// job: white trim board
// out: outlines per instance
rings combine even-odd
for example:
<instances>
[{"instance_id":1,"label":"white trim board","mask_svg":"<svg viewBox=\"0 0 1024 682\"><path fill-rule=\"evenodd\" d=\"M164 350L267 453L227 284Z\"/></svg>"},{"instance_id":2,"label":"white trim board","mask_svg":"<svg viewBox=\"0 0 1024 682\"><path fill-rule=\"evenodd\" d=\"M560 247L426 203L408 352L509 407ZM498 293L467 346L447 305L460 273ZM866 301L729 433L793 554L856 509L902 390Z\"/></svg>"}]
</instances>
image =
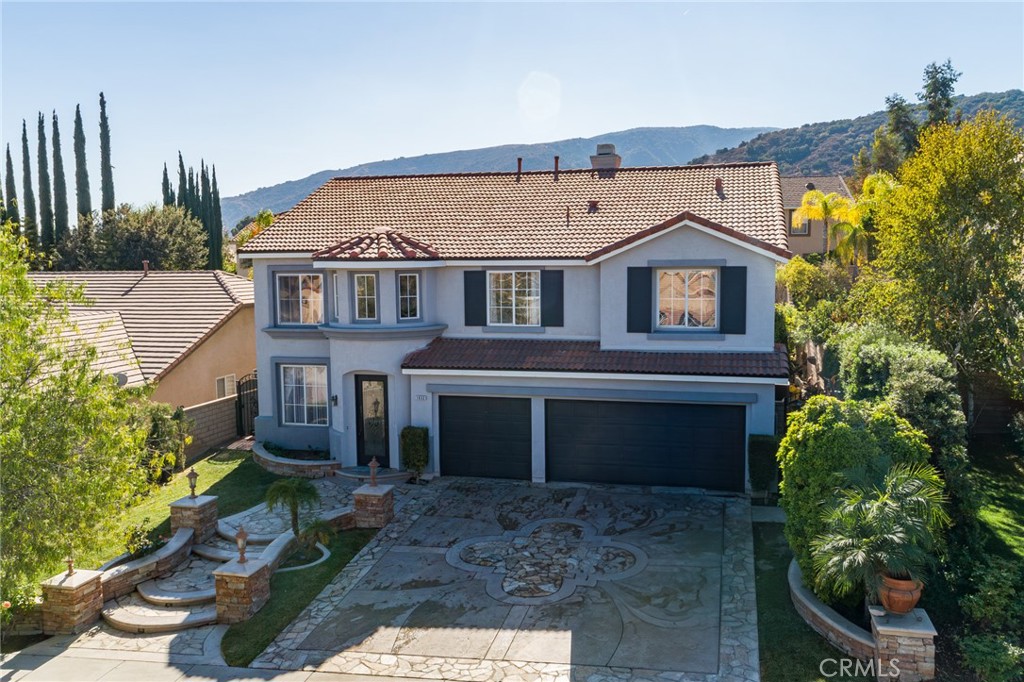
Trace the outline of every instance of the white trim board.
<instances>
[{"instance_id":1,"label":"white trim board","mask_svg":"<svg viewBox=\"0 0 1024 682\"><path fill-rule=\"evenodd\" d=\"M760 377L739 377L715 375L681 375L606 373L567 371L560 372L550 371L477 370L425 369L416 369L402 368L402 374L416 376L489 377L518 378L561 379L568 377L578 379L678 382L773 385L788 385L788 378Z\"/></svg>"},{"instance_id":2,"label":"white trim board","mask_svg":"<svg viewBox=\"0 0 1024 682\"><path fill-rule=\"evenodd\" d=\"M647 236L624 245L589 262L589 264L596 264L616 256L636 247L670 233L682 226L686 226L756 253L781 263L788 263L789 259L757 246L710 228L705 227L689 220L684 219L673 225Z\"/></svg>"}]
</instances>

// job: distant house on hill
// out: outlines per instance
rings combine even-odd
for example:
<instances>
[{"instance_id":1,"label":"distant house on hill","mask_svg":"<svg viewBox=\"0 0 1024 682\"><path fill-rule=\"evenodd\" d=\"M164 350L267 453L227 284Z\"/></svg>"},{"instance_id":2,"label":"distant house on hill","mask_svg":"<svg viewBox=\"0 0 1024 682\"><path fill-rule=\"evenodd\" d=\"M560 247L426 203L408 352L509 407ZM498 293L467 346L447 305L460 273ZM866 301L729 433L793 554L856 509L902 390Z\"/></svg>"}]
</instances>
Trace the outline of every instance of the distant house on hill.
<instances>
[{"instance_id":1,"label":"distant house on hill","mask_svg":"<svg viewBox=\"0 0 1024 682\"><path fill-rule=\"evenodd\" d=\"M790 251L795 254L804 255L812 253L821 253L824 242L824 224L820 221L805 221L794 224L793 218L795 210L801 205L804 194L809 191L818 190L826 194L835 193L852 200L852 195L842 177L838 175L812 176L801 175L780 177L783 203L787 221Z\"/></svg>"},{"instance_id":2,"label":"distant house on hill","mask_svg":"<svg viewBox=\"0 0 1024 682\"><path fill-rule=\"evenodd\" d=\"M96 346L99 354L96 367L119 378L127 386L156 384L152 400L188 408L233 395L237 379L253 371L256 365L252 281L219 271L95 271L91 272L37 272L30 275L38 283L62 279L85 287L85 295L94 305L73 309L74 334Z\"/></svg>"}]
</instances>

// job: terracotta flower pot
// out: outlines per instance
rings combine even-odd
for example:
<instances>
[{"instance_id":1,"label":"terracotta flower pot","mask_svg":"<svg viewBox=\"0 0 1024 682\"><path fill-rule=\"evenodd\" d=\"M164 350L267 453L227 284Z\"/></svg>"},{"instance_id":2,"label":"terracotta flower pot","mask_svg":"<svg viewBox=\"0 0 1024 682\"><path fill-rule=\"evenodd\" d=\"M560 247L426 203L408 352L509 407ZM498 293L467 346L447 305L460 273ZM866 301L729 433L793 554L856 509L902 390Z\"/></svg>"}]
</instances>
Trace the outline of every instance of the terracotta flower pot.
<instances>
[{"instance_id":1,"label":"terracotta flower pot","mask_svg":"<svg viewBox=\"0 0 1024 682\"><path fill-rule=\"evenodd\" d=\"M882 584L879 589L879 596L883 606L889 612L897 614L906 614L915 608L921 596L923 585L921 581L914 579L901 579L883 575Z\"/></svg>"}]
</instances>

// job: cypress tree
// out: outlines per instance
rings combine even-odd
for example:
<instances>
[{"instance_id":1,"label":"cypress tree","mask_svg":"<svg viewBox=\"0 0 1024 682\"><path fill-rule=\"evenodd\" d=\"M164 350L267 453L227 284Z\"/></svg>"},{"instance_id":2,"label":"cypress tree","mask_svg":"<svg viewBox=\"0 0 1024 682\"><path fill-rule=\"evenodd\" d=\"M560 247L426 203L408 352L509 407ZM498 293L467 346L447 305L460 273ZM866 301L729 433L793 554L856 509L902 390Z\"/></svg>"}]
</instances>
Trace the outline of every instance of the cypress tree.
<instances>
[{"instance_id":1,"label":"cypress tree","mask_svg":"<svg viewBox=\"0 0 1024 682\"><path fill-rule=\"evenodd\" d=\"M115 202L112 173L109 124L107 117L105 98L101 91L100 96L100 140L101 192L101 211L104 212L115 209Z\"/></svg>"},{"instance_id":2,"label":"cypress tree","mask_svg":"<svg viewBox=\"0 0 1024 682\"><path fill-rule=\"evenodd\" d=\"M23 119L22 147L23 165L23 189L24 195L22 233L28 241L29 247L33 250L38 249L38 238L36 218L36 208L34 192L32 186L32 180L26 123Z\"/></svg>"},{"instance_id":3,"label":"cypress tree","mask_svg":"<svg viewBox=\"0 0 1024 682\"><path fill-rule=\"evenodd\" d=\"M211 218L212 210L211 189L209 177L204 161L201 161L200 177L201 201L201 221L207 233L207 245L208 251L207 268L212 270L217 268L218 256L216 248L216 236L214 232L213 220Z\"/></svg>"},{"instance_id":4,"label":"cypress tree","mask_svg":"<svg viewBox=\"0 0 1024 682\"><path fill-rule=\"evenodd\" d=\"M69 231L69 212L67 188L62 156L58 120L57 116L54 110L52 121L52 136L54 209L54 238L55 244L60 244L66 237Z\"/></svg>"},{"instance_id":5,"label":"cypress tree","mask_svg":"<svg viewBox=\"0 0 1024 682\"><path fill-rule=\"evenodd\" d=\"M215 165L212 169L212 214L214 230L216 237L216 269L223 269L223 225L219 191L217 183Z\"/></svg>"},{"instance_id":6,"label":"cypress tree","mask_svg":"<svg viewBox=\"0 0 1024 682\"><path fill-rule=\"evenodd\" d=\"M37 149L40 220L40 242L41 250L46 254L52 253L54 245L54 215L52 201L52 190L46 141L45 121L41 111L38 117L38 145Z\"/></svg>"},{"instance_id":7,"label":"cypress tree","mask_svg":"<svg viewBox=\"0 0 1024 682\"><path fill-rule=\"evenodd\" d=\"M187 197L185 205L186 210L194 217L198 218L199 216L197 208L196 195L196 187L193 168L189 167L188 171L187 186Z\"/></svg>"},{"instance_id":8,"label":"cypress tree","mask_svg":"<svg viewBox=\"0 0 1024 682\"><path fill-rule=\"evenodd\" d=\"M15 225L15 234L20 234L21 230L21 221L20 217L15 184L13 164L9 144L6 147L5 183L6 215Z\"/></svg>"},{"instance_id":9,"label":"cypress tree","mask_svg":"<svg viewBox=\"0 0 1024 682\"><path fill-rule=\"evenodd\" d=\"M84 130L79 106L76 105L73 140L75 160L76 204L77 222L79 229L88 229L91 222L92 207L86 155L86 148Z\"/></svg>"},{"instance_id":10,"label":"cypress tree","mask_svg":"<svg viewBox=\"0 0 1024 682\"><path fill-rule=\"evenodd\" d=\"M165 162L163 169L162 186L163 206L174 206L175 202L174 192L171 186L169 179L167 167Z\"/></svg>"},{"instance_id":11,"label":"cypress tree","mask_svg":"<svg viewBox=\"0 0 1024 682\"><path fill-rule=\"evenodd\" d=\"M181 153L179 149L178 158L178 188L176 202L177 206L181 207L185 207L187 198L186 196L187 184L186 173Z\"/></svg>"}]
</instances>

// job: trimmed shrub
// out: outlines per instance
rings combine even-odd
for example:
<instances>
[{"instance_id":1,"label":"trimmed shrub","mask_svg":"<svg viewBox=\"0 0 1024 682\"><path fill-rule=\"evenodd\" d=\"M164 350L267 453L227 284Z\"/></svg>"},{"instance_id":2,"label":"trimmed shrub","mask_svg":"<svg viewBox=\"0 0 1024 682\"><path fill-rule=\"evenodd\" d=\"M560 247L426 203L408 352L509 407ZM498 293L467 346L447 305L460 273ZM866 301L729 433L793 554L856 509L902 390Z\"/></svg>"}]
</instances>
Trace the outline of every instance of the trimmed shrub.
<instances>
[{"instance_id":1,"label":"trimmed shrub","mask_svg":"<svg viewBox=\"0 0 1024 682\"><path fill-rule=\"evenodd\" d=\"M1010 432L1017 449L1018 453L1024 455L1024 412L1018 412L1011 417L1010 424Z\"/></svg>"},{"instance_id":2,"label":"trimmed shrub","mask_svg":"<svg viewBox=\"0 0 1024 682\"><path fill-rule=\"evenodd\" d=\"M999 557L989 557L987 562L977 564L971 580L972 591L961 598L960 605L965 615L976 625L978 630L986 632L1024 633L1024 568L1019 563Z\"/></svg>"},{"instance_id":3,"label":"trimmed shrub","mask_svg":"<svg viewBox=\"0 0 1024 682\"><path fill-rule=\"evenodd\" d=\"M780 440L777 436L769 435L750 435L748 448L751 485L754 491L766 491L771 490L773 486L780 478L780 474L777 456Z\"/></svg>"},{"instance_id":4,"label":"trimmed shrub","mask_svg":"<svg viewBox=\"0 0 1024 682\"><path fill-rule=\"evenodd\" d=\"M787 513L785 534L804 575L808 580L814 575L811 543L826 530L822 514L827 503L836 499L836 489L846 488L850 478L866 475L880 480L893 464L915 464L927 462L929 451L924 435L895 413L889 405L848 400L842 401L826 396L815 396L808 400L803 409L790 415L788 430L779 447L778 458L782 472L780 505ZM838 596L826 586L812 588L822 600L834 603Z\"/></svg>"},{"instance_id":5,"label":"trimmed shrub","mask_svg":"<svg viewBox=\"0 0 1024 682\"><path fill-rule=\"evenodd\" d=\"M405 426L400 433L400 450L402 466L407 470L416 473L417 481L428 465L429 460L428 427Z\"/></svg>"},{"instance_id":6,"label":"trimmed shrub","mask_svg":"<svg viewBox=\"0 0 1024 682\"><path fill-rule=\"evenodd\" d=\"M962 637L959 642L965 665L976 673L979 679L985 682L1012 682L1019 679L1024 671L1024 649L1016 645L1008 638L995 634L980 634Z\"/></svg>"}]
</instances>

